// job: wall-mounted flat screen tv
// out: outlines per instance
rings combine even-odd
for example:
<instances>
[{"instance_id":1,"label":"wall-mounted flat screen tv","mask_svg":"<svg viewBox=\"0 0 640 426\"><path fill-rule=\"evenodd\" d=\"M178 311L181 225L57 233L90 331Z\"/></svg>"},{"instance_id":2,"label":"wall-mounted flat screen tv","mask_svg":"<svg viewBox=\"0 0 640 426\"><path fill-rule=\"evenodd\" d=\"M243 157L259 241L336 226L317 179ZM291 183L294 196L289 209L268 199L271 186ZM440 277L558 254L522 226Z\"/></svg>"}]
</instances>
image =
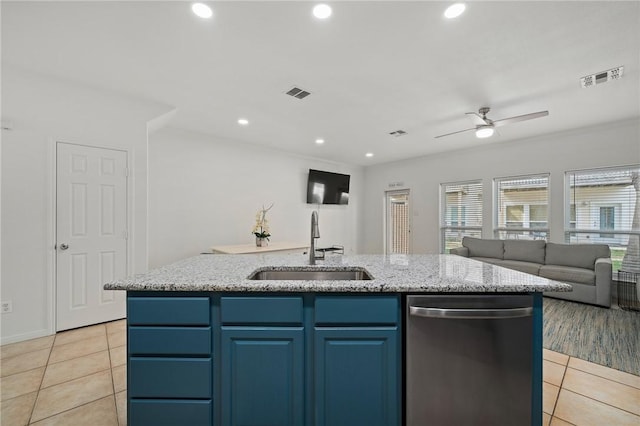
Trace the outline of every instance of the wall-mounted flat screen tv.
<instances>
[{"instance_id":1,"label":"wall-mounted flat screen tv","mask_svg":"<svg viewBox=\"0 0 640 426\"><path fill-rule=\"evenodd\" d=\"M344 205L348 204L349 196L350 175L342 174L310 169L308 177L307 198L307 203L312 204L340 204Z\"/></svg>"}]
</instances>

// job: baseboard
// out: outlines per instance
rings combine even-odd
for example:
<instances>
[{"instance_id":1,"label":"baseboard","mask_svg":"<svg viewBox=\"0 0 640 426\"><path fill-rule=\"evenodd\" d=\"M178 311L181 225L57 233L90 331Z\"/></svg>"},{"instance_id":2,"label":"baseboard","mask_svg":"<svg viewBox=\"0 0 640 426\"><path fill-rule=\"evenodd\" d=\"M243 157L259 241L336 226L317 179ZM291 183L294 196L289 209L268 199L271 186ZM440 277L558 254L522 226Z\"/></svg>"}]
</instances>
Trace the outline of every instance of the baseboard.
<instances>
[{"instance_id":1,"label":"baseboard","mask_svg":"<svg viewBox=\"0 0 640 426\"><path fill-rule=\"evenodd\" d=\"M0 340L0 345L3 345L20 342L36 338L48 336L55 334L56 333L51 333L46 329L39 330L27 333L10 336L3 336Z\"/></svg>"}]
</instances>

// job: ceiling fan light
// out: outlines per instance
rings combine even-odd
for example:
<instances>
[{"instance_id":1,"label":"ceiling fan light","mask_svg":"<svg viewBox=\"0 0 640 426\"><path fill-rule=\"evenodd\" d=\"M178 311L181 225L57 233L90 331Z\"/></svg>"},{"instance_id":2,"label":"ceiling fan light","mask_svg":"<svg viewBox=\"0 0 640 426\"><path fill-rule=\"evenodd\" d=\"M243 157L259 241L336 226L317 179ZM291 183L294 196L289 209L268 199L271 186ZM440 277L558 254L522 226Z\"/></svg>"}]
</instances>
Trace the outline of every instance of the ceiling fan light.
<instances>
[{"instance_id":1,"label":"ceiling fan light","mask_svg":"<svg viewBox=\"0 0 640 426\"><path fill-rule=\"evenodd\" d=\"M332 13L332 11L331 7L325 4L317 4L313 9L313 14L316 18L321 19L326 19L330 17Z\"/></svg>"},{"instance_id":2,"label":"ceiling fan light","mask_svg":"<svg viewBox=\"0 0 640 426\"><path fill-rule=\"evenodd\" d=\"M455 3L447 8L444 13L444 16L449 19L451 19L455 18L459 16L465 11L466 7L464 3Z\"/></svg>"},{"instance_id":3,"label":"ceiling fan light","mask_svg":"<svg viewBox=\"0 0 640 426\"><path fill-rule=\"evenodd\" d=\"M493 127L485 126L487 127L479 127L476 131L476 137L479 138L486 138L490 137L494 134L494 130Z\"/></svg>"},{"instance_id":4,"label":"ceiling fan light","mask_svg":"<svg viewBox=\"0 0 640 426\"><path fill-rule=\"evenodd\" d=\"M194 14L195 14L201 18L206 19L210 18L213 16L213 12L211 8L205 4L201 3L194 3L192 6L192 10Z\"/></svg>"}]
</instances>

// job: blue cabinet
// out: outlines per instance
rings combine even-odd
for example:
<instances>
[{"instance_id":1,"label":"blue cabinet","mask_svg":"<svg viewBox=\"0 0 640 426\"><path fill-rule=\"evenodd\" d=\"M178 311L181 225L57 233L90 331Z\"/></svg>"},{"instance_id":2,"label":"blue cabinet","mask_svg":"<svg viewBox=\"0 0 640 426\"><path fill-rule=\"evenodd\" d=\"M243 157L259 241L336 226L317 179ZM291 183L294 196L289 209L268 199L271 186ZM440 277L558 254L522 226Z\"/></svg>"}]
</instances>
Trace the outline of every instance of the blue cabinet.
<instances>
[{"instance_id":1,"label":"blue cabinet","mask_svg":"<svg viewBox=\"0 0 640 426\"><path fill-rule=\"evenodd\" d=\"M333 296L319 295L315 301L314 362L314 386L315 426L348 426L352 425L389 426L401 424L401 372L400 301L397 295L365 296Z\"/></svg>"},{"instance_id":2,"label":"blue cabinet","mask_svg":"<svg viewBox=\"0 0 640 426\"><path fill-rule=\"evenodd\" d=\"M127 362L128 378L128 424L132 426L171 425L213 425L213 381L212 338L210 299L209 295L187 296L182 297L174 293L157 294L129 292L127 304L128 356Z\"/></svg>"},{"instance_id":3,"label":"blue cabinet","mask_svg":"<svg viewBox=\"0 0 640 426\"><path fill-rule=\"evenodd\" d=\"M128 413L130 426L166 425L283 426L338 426L343 425L392 426L401 425L401 345L400 296L384 294L245 294L170 292L128 292Z\"/></svg>"},{"instance_id":4,"label":"blue cabinet","mask_svg":"<svg viewBox=\"0 0 640 426\"><path fill-rule=\"evenodd\" d=\"M183 426L187 425L194 426L205 426L212 425L212 405L211 400L196 400L162 399L158 400L148 399L131 399L129 405L128 411L129 425L136 426Z\"/></svg>"},{"instance_id":5,"label":"blue cabinet","mask_svg":"<svg viewBox=\"0 0 640 426\"><path fill-rule=\"evenodd\" d=\"M316 426L349 426L353 425L386 426L399 424L399 415L398 394L399 386L397 346L399 341L397 327L378 328L374 327L341 327L337 328L315 328L315 384Z\"/></svg>"},{"instance_id":6,"label":"blue cabinet","mask_svg":"<svg viewBox=\"0 0 640 426\"><path fill-rule=\"evenodd\" d=\"M290 426L303 425L304 391L304 336L303 327L223 327L221 334L221 398L222 424L226 426L250 426L269 425Z\"/></svg>"},{"instance_id":7,"label":"blue cabinet","mask_svg":"<svg viewBox=\"0 0 640 426\"><path fill-rule=\"evenodd\" d=\"M220 360L221 382L221 420L223 426L253 426L268 425L295 426L304 424L305 370L305 346L303 296L241 295L237 296L222 296L220 300L221 344Z\"/></svg>"}]
</instances>

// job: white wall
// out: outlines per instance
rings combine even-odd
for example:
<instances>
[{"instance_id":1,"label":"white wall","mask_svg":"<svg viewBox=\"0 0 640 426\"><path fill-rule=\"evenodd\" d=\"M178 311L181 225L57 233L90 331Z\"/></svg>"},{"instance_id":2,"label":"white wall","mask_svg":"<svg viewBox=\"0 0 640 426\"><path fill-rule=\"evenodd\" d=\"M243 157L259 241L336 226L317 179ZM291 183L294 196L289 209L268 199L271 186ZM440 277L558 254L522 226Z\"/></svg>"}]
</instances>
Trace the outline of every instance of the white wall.
<instances>
[{"instance_id":1,"label":"white wall","mask_svg":"<svg viewBox=\"0 0 640 426\"><path fill-rule=\"evenodd\" d=\"M53 276L55 256L54 248L54 190L55 142L59 141L128 150L132 174L129 180L130 260L129 273L145 272L147 264L147 121L167 111L168 107L123 97L117 94L85 87L15 69L3 63L2 72L2 119L13 122L13 130L2 132L1 246L2 260L0 296L3 301L12 300L14 312L2 315L1 344L51 334L54 330L54 287Z\"/></svg>"},{"instance_id":2,"label":"white wall","mask_svg":"<svg viewBox=\"0 0 640 426\"><path fill-rule=\"evenodd\" d=\"M439 220L439 183L483 179L483 238L494 238L492 232L493 178L550 172L550 241L564 242L563 221L564 171L634 164L640 163L640 123L637 119L524 140L486 145L473 149L449 152L403 161L367 167L364 176L366 183L362 208L367 214L362 216L360 231L360 245L363 253L382 253L384 249L383 242L383 196L391 182L402 182L410 189L412 209L411 217L413 253L436 253L440 251Z\"/></svg>"},{"instance_id":3,"label":"white wall","mask_svg":"<svg viewBox=\"0 0 640 426\"><path fill-rule=\"evenodd\" d=\"M319 210L320 238L317 246L344 245L347 252L357 253L357 231L363 187L362 168L301 157L256 146L218 139L211 136L168 128L151 135L149 139L149 248L150 268L207 251L214 245L253 244L256 238L251 234L257 209L275 203L267 216L271 229L271 241L308 243L310 238L310 216L316 205L306 204L306 188L308 169L312 168L351 175L349 204L338 206L322 205Z\"/></svg>"}]
</instances>

